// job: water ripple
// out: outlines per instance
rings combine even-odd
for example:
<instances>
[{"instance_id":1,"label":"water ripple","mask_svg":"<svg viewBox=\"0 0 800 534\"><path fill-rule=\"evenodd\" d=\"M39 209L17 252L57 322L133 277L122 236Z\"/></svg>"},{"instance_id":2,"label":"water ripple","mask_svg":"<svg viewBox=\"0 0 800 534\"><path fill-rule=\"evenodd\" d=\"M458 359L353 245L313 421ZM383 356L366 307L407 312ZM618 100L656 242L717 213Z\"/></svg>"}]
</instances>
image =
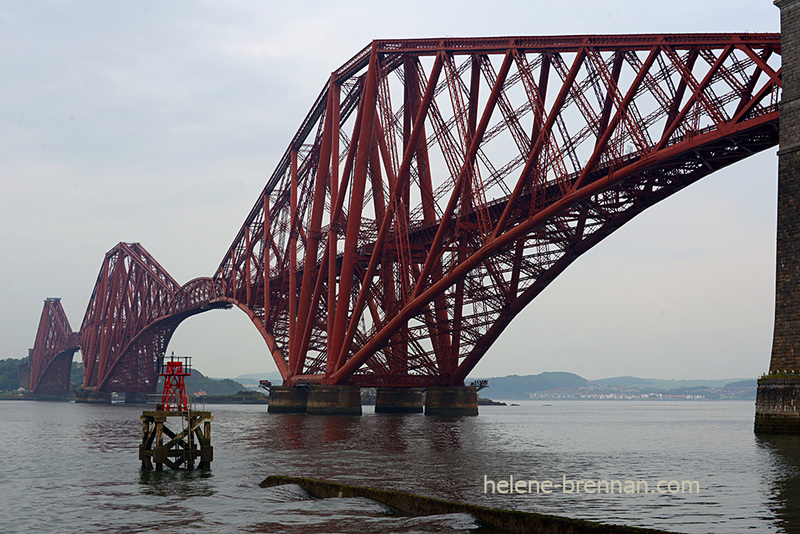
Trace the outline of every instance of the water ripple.
<instances>
[{"instance_id":1,"label":"water ripple","mask_svg":"<svg viewBox=\"0 0 800 534\"><path fill-rule=\"evenodd\" d=\"M264 406L214 406L213 440L215 458L211 472L141 472L136 449L141 438L140 407L0 401L0 448L5 455L0 477L0 529L4 532L149 532L153 530L275 532L488 532L472 516L457 514L412 518L367 499L313 499L297 486L260 489L256 484L269 474L313 477L490 506L693 533L754 531L778 533L800 531L800 437L757 438L752 434L753 403L725 402L555 402L548 406L526 401L518 407L482 407L478 418L431 418L420 415L380 416L367 409L363 417L329 417L264 413ZM485 481L509 479L522 480L677 480L698 480L700 494L597 494L557 491L550 494L484 494Z\"/></svg>"}]
</instances>

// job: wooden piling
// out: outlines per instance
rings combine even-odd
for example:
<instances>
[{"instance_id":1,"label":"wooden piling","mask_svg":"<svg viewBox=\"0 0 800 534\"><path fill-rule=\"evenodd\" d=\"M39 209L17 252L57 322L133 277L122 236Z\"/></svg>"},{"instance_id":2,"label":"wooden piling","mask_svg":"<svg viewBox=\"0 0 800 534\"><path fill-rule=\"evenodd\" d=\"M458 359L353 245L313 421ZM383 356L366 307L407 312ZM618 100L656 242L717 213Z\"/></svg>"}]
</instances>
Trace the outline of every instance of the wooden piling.
<instances>
[{"instance_id":1,"label":"wooden piling","mask_svg":"<svg viewBox=\"0 0 800 534\"><path fill-rule=\"evenodd\" d=\"M213 458L213 448L211 444L211 423L214 419L209 411L168 411L156 410L143 412L140 418L143 424L142 439L139 449L139 456L143 469L161 471L164 465L174 470L183 469L209 469ZM178 418L182 429L176 433L165 424L169 418ZM169 440L164 442L165 434Z\"/></svg>"}]
</instances>

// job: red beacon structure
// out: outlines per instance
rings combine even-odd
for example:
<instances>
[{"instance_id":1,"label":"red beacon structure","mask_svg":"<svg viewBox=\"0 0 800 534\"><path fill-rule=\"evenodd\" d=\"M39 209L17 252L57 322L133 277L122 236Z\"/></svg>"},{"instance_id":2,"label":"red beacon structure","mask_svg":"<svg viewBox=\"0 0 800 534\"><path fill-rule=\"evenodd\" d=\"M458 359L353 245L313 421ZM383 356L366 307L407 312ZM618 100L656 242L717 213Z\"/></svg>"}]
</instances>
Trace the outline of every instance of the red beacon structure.
<instances>
[{"instance_id":1,"label":"red beacon structure","mask_svg":"<svg viewBox=\"0 0 800 534\"><path fill-rule=\"evenodd\" d=\"M191 356L175 356L173 351L168 360L162 357L159 361L159 376L164 377L164 386L161 401L157 406L157 410L168 411L188 412L189 408L185 385L185 377L191 375Z\"/></svg>"},{"instance_id":2,"label":"red beacon structure","mask_svg":"<svg viewBox=\"0 0 800 534\"><path fill-rule=\"evenodd\" d=\"M140 418L143 424L142 442L139 447L139 455L143 469L161 471L165 464L171 469L209 469L213 456L213 448L211 444L211 423L213 419L210 412L193 410L186 393L185 377L191 376L191 356L175 356L173 352L169 357L162 357L158 359L157 369L160 376L164 377L164 386L160 402L154 411L145 410ZM166 424L168 418L179 418L181 429L171 430Z\"/></svg>"}]
</instances>

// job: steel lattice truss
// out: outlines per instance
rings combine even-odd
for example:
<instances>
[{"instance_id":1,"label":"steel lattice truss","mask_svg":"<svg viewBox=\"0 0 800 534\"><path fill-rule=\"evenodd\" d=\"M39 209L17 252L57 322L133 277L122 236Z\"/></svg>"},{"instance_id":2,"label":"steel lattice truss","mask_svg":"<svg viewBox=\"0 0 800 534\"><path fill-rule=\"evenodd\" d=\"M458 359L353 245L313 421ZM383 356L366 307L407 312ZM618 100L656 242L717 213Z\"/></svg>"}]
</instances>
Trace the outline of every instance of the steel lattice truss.
<instances>
[{"instance_id":1,"label":"steel lattice truss","mask_svg":"<svg viewBox=\"0 0 800 534\"><path fill-rule=\"evenodd\" d=\"M218 306L210 304L213 282L209 279L196 279L181 287L151 255L138 243L120 243L107 253L99 275L82 324L80 344L83 355L84 371L84 388L105 391L131 392L154 391L158 378L156 367L157 359L163 355L174 331L183 319L193 314Z\"/></svg>"},{"instance_id":2,"label":"steel lattice truss","mask_svg":"<svg viewBox=\"0 0 800 534\"><path fill-rule=\"evenodd\" d=\"M142 250L118 256L128 260L115 283L114 250L107 257L80 333L89 384L121 390L143 372L132 360L150 362L185 315L227 302L245 310L261 333L286 384L311 383L407 386L460 384L513 318L576 258L640 212L712 172L777 144L781 80L779 34L697 34L679 35L583 36L375 41L332 74L223 259L213 279L198 279L181 288ZM138 305L116 297L135 276L156 274L149 286L137 286ZM177 307L177 294L195 303ZM123 375L113 368L127 361ZM172 294L169 306L158 296Z\"/></svg>"},{"instance_id":3,"label":"steel lattice truss","mask_svg":"<svg viewBox=\"0 0 800 534\"><path fill-rule=\"evenodd\" d=\"M138 244L121 243L107 253L101 269L81 327L81 345L84 367L84 387L96 387L101 390L128 391L140 391L143 385L148 391L154 388L157 378L154 361L165 351L169 336L159 330L156 335L140 336L146 327L170 313L172 296L181 286ZM135 350L129 350L132 345L136 345Z\"/></svg>"},{"instance_id":4,"label":"steel lattice truss","mask_svg":"<svg viewBox=\"0 0 800 534\"><path fill-rule=\"evenodd\" d=\"M71 364L75 351L79 349L78 334L73 332L59 299L55 298L45 300L31 359L31 380L30 389L35 392L39 391L58 394L68 393L70 384Z\"/></svg>"},{"instance_id":5,"label":"steel lattice truss","mask_svg":"<svg viewBox=\"0 0 800 534\"><path fill-rule=\"evenodd\" d=\"M304 380L334 384L391 385L460 384L515 315L580 254L647 207L717 169L777 143L778 104L780 92L780 35L665 35L376 41L333 74L214 276L225 284L226 295L247 306L264 326L274 359L289 384Z\"/></svg>"},{"instance_id":6,"label":"steel lattice truss","mask_svg":"<svg viewBox=\"0 0 800 534\"><path fill-rule=\"evenodd\" d=\"M120 243L107 253L99 274L79 333L72 333L59 299L46 299L33 351L31 367L31 392L62 393L68 392L71 362L74 352L80 348L83 356L84 374L83 387L88 390L127 392L155 392L158 376L156 362L163 355L174 331L186 317L211 309L231 306L224 298L217 298L222 292L210 278L199 278L180 286L154 258L139 243Z\"/></svg>"}]
</instances>

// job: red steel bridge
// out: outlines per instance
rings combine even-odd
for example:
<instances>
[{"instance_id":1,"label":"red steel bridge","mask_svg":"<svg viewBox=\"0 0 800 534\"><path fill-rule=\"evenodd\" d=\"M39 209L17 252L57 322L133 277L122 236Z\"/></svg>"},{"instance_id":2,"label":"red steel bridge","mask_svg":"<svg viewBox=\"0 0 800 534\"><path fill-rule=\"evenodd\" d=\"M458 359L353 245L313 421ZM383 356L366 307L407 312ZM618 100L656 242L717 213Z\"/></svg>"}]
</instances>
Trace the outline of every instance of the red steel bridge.
<instances>
[{"instance_id":1,"label":"red steel bridge","mask_svg":"<svg viewBox=\"0 0 800 534\"><path fill-rule=\"evenodd\" d=\"M213 275L180 285L139 243L120 243L106 254L79 332L73 332L58 299L46 299L32 355L31 391L60 393L68 389L70 363L76 350L82 351L85 390L150 393L156 387L156 363L179 324L191 315L215 308L239 306L262 335L286 386L301 384L380 386L459 386L515 316L573 261L639 213L707 175L778 143L781 60L780 34L611 35L375 40L330 76Z\"/></svg>"}]
</instances>

